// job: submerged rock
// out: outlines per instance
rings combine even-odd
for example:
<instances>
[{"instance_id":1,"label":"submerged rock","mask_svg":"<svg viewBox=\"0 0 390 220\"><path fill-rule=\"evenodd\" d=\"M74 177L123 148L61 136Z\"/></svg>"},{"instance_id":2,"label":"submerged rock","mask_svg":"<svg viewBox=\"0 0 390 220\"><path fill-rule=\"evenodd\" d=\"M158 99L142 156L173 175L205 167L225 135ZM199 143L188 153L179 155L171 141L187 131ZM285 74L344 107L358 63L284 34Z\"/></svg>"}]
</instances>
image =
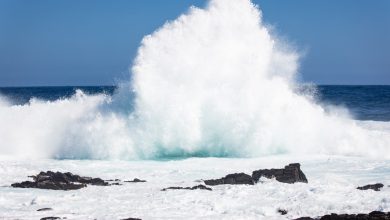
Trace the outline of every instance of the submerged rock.
<instances>
[{"instance_id":1,"label":"submerged rock","mask_svg":"<svg viewBox=\"0 0 390 220\"><path fill-rule=\"evenodd\" d=\"M23 181L25 182L11 184L12 187L21 188L37 188L41 189L64 190L73 190L82 188L87 186L87 184L93 185L104 186L110 185L103 180L99 178L85 177L81 177L78 175L73 174L69 172L64 173L58 172L46 171L48 172L41 172L35 176L28 176L33 178L34 181Z\"/></svg>"},{"instance_id":2,"label":"submerged rock","mask_svg":"<svg viewBox=\"0 0 390 220\"><path fill-rule=\"evenodd\" d=\"M261 177L270 178L275 178L277 181L285 183L290 183L300 182L307 183L308 181L305 175L300 168L300 164L298 163L293 163L288 165L283 169L263 169L255 171L253 171L252 175L253 181L258 182Z\"/></svg>"},{"instance_id":3,"label":"submerged rock","mask_svg":"<svg viewBox=\"0 0 390 220\"><path fill-rule=\"evenodd\" d=\"M357 187L357 189L362 190L366 190L371 189L375 191L381 191L379 190L385 186L381 183L377 183L375 184L371 184L359 187Z\"/></svg>"},{"instance_id":4,"label":"submerged rock","mask_svg":"<svg viewBox=\"0 0 390 220\"><path fill-rule=\"evenodd\" d=\"M295 219L296 220L390 220L390 212L384 213L386 212L374 211L368 214L335 214L333 213L329 215L325 215L321 217L312 218L310 217L303 217Z\"/></svg>"},{"instance_id":5,"label":"submerged rock","mask_svg":"<svg viewBox=\"0 0 390 220\"><path fill-rule=\"evenodd\" d=\"M241 184L254 185L255 182L254 181L250 175L243 173L237 173L233 174L230 174L222 178L218 179L205 180L204 183L207 185L212 185L210 186L225 184Z\"/></svg>"},{"instance_id":6,"label":"submerged rock","mask_svg":"<svg viewBox=\"0 0 390 220\"><path fill-rule=\"evenodd\" d=\"M114 182L114 183L109 184L112 185L124 185L118 182Z\"/></svg>"},{"instance_id":7,"label":"submerged rock","mask_svg":"<svg viewBox=\"0 0 390 220\"><path fill-rule=\"evenodd\" d=\"M48 217L44 217L39 220L51 220L62 219L59 217L55 217L52 216Z\"/></svg>"},{"instance_id":8,"label":"submerged rock","mask_svg":"<svg viewBox=\"0 0 390 220\"><path fill-rule=\"evenodd\" d=\"M133 183L146 182L148 182L146 180L142 180L137 178L132 179L134 180L128 180L123 182Z\"/></svg>"},{"instance_id":9,"label":"submerged rock","mask_svg":"<svg viewBox=\"0 0 390 220\"><path fill-rule=\"evenodd\" d=\"M172 190L197 190L195 189L207 190L212 191L212 189L203 185L196 185L198 186L188 187L170 187L162 189L161 191Z\"/></svg>"},{"instance_id":10,"label":"submerged rock","mask_svg":"<svg viewBox=\"0 0 390 220\"><path fill-rule=\"evenodd\" d=\"M282 215L286 215L288 213L287 210L283 209L279 209L276 211Z\"/></svg>"},{"instance_id":11,"label":"submerged rock","mask_svg":"<svg viewBox=\"0 0 390 220\"><path fill-rule=\"evenodd\" d=\"M38 211L50 211L54 209L51 208L42 208L40 209L36 210Z\"/></svg>"},{"instance_id":12,"label":"submerged rock","mask_svg":"<svg viewBox=\"0 0 390 220\"><path fill-rule=\"evenodd\" d=\"M104 181L111 182L119 182L122 180L118 179L109 179Z\"/></svg>"}]
</instances>

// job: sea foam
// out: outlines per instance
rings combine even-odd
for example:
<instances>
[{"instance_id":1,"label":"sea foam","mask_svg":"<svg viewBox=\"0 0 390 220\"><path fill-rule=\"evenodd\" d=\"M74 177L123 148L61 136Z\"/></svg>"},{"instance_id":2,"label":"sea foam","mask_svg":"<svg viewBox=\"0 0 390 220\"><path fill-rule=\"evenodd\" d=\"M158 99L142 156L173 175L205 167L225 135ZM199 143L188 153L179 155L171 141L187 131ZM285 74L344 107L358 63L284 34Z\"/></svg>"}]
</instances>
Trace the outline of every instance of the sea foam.
<instances>
[{"instance_id":1,"label":"sea foam","mask_svg":"<svg viewBox=\"0 0 390 220\"><path fill-rule=\"evenodd\" d=\"M332 154L366 156L390 158L390 134L388 130L371 129L358 123L345 113L316 103L310 95L296 92L296 76L299 66L299 55L287 44L278 40L262 22L260 9L248 0L211 0L204 9L193 7L174 21L168 22L150 35L144 37L130 72L132 81L121 85L113 97L102 95L88 96L79 91L74 97L50 102L31 100L29 104L18 106L0 102L0 154L6 154L58 158L95 159L160 159L176 157L205 156L226 157L253 157L265 155L286 153L295 154Z\"/></svg>"}]
</instances>

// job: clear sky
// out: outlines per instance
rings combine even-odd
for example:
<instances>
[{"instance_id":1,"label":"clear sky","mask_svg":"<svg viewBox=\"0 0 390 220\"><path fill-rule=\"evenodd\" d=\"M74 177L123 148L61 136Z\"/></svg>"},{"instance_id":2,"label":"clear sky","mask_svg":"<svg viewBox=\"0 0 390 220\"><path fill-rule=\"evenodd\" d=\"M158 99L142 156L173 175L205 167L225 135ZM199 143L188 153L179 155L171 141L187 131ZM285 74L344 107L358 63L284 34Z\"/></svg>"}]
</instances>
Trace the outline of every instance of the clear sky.
<instances>
[{"instance_id":1,"label":"clear sky","mask_svg":"<svg viewBox=\"0 0 390 220\"><path fill-rule=\"evenodd\" d=\"M187 10L190 5L201 6L205 5L206 0L117 0L113 1L89 0L78 1L72 0L0 0L0 86L46 86L69 85L114 85L117 81L129 79L128 69L136 53L137 48L143 36L151 33L166 21L174 19ZM275 27L278 34L292 42L305 53L300 71L303 81L321 84L390 84L390 0L326 0L321 1L305 0L253 0L262 9L265 22Z\"/></svg>"}]
</instances>

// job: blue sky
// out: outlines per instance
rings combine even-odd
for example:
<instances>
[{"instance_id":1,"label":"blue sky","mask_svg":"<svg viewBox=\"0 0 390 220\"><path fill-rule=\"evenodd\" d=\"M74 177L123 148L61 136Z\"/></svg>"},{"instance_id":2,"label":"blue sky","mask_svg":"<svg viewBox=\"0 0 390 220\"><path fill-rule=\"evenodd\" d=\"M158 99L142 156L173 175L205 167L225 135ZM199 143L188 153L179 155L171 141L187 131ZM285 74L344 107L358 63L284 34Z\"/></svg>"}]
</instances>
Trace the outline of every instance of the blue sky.
<instances>
[{"instance_id":1,"label":"blue sky","mask_svg":"<svg viewBox=\"0 0 390 220\"><path fill-rule=\"evenodd\" d=\"M88 0L79 1L73 0L0 0L0 86L23 86L92 85L114 85L117 81L129 79L128 69L136 53L137 48L143 36L152 32L166 21L175 19L179 15L187 10L190 5L201 6L205 5L206 0L118 0L114 1ZM390 0L329 0L325 1L299 0L290 1L284 0L253 0L262 9L265 22L275 27L278 34L287 39L305 52L300 71L302 81L322 84L390 84Z\"/></svg>"}]
</instances>

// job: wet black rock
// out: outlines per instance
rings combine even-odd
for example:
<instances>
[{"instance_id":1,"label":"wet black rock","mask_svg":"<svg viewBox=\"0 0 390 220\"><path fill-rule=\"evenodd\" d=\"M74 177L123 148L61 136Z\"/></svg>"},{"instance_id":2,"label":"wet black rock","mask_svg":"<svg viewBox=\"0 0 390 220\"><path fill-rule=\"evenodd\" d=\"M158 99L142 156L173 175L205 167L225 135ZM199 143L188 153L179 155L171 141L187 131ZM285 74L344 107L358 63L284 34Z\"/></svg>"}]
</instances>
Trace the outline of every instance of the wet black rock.
<instances>
[{"instance_id":1,"label":"wet black rock","mask_svg":"<svg viewBox=\"0 0 390 220\"><path fill-rule=\"evenodd\" d=\"M122 185L122 184L118 182L114 182L114 183L109 184L111 185Z\"/></svg>"},{"instance_id":2,"label":"wet black rock","mask_svg":"<svg viewBox=\"0 0 390 220\"><path fill-rule=\"evenodd\" d=\"M21 188L38 188L42 189L63 190L73 190L82 188L87 186L87 184L93 185L104 186L110 185L103 180L99 178L85 177L81 177L78 175L73 174L69 172L64 173L58 172L46 171L48 172L41 172L35 176L29 176L33 178L33 181L23 181L25 182L11 184L12 187Z\"/></svg>"},{"instance_id":3,"label":"wet black rock","mask_svg":"<svg viewBox=\"0 0 390 220\"><path fill-rule=\"evenodd\" d=\"M254 181L250 175L243 173L236 173L234 174L230 174L222 178L218 179L205 180L204 182L206 185L210 185L212 186L216 185L229 184L241 184L254 185L255 182Z\"/></svg>"},{"instance_id":4,"label":"wet black rock","mask_svg":"<svg viewBox=\"0 0 390 220\"><path fill-rule=\"evenodd\" d=\"M288 213L287 210L283 209L279 209L277 210L279 214L280 213L282 215L286 215Z\"/></svg>"},{"instance_id":5,"label":"wet black rock","mask_svg":"<svg viewBox=\"0 0 390 220\"><path fill-rule=\"evenodd\" d=\"M252 175L253 181L258 182L261 177L270 178L275 178L277 181L285 183L290 183L300 182L307 183L308 181L305 175L300 168L300 164L298 163L288 164L284 169L263 169L255 171L253 171Z\"/></svg>"},{"instance_id":6,"label":"wet black rock","mask_svg":"<svg viewBox=\"0 0 390 220\"><path fill-rule=\"evenodd\" d=\"M188 187L170 187L162 189L161 191L172 190L198 190L196 189L207 190L212 191L212 189L206 186L202 185L196 185L198 186Z\"/></svg>"},{"instance_id":7,"label":"wet black rock","mask_svg":"<svg viewBox=\"0 0 390 220\"><path fill-rule=\"evenodd\" d=\"M109 184L110 186L114 185L118 185L116 186L121 185L122 185L121 182L121 180L119 179L111 179L107 180L104 180L110 183Z\"/></svg>"},{"instance_id":8,"label":"wet black rock","mask_svg":"<svg viewBox=\"0 0 390 220\"><path fill-rule=\"evenodd\" d=\"M110 179L105 181L109 182L120 182L122 180L118 179Z\"/></svg>"},{"instance_id":9,"label":"wet black rock","mask_svg":"<svg viewBox=\"0 0 390 220\"><path fill-rule=\"evenodd\" d=\"M73 190L80 189L87 186L86 185L86 184L73 183L69 182L68 183L64 182L56 182L48 180L46 181L38 182L26 181L19 183L15 183L11 185L12 187L19 188L37 188L42 189L61 190Z\"/></svg>"},{"instance_id":10,"label":"wet black rock","mask_svg":"<svg viewBox=\"0 0 390 220\"><path fill-rule=\"evenodd\" d=\"M362 190L366 190L370 189L376 191L381 191L379 190L385 186L381 183L377 183L375 184L371 184L359 187L357 187L357 189Z\"/></svg>"},{"instance_id":11,"label":"wet black rock","mask_svg":"<svg viewBox=\"0 0 390 220\"><path fill-rule=\"evenodd\" d=\"M146 180L142 180L137 178L132 179L134 180L128 180L123 182L133 183L146 182L148 182Z\"/></svg>"},{"instance_id":12,"label":"wet black rock","mask_svg":"<svg viewBox=\"0 0 390 220\"><path fill-rule=\"evenodd\" d=\"M258 182L261 177L271 178L275 178L278 182L289 183L302 182L306 183L308 182L305 175L300 168L300 163L294 163L286 166L282 169L265 169L253 171L252 176L248 175L244 173L240 173L230 174L222 178L218 179L205 180L204 182L206 185L210 185L233 184L242 184L253 185Z\"/></svg>"},{"instance_id":13,"label":"wet black rock","mask_svg":"<svg viewBox=\"0 0 390 220\"><path fill-rule=\"evenodd\" d=\"M295 219L296 220L390 220L390 212L384 213L386 212L374 211L368 214L335 214L333 213L329 215L325 215L321 217L312 218L310 217L303 217Z\"/></svg>"},{"instance_id":14,"label":"wet black rock","mask_svg":"<svg viewBox=\"0 0 390 220\"><path fill-rule=\"evenodd\" d=\"M36 210L38 211L50 211L54 209L51 208L42 208L40 209Z\"/></svg>"},{"instance_id":15,"label":"wet black rock","mask_svg":"<svg viewBox=\"0 0 390 220\"><path fill-rule=\"evenodd\" d=\"M48 217L44 217L39 220L53 220L62 219L59 217L55 217L52 216Z\"/></svg>"}]
</instances>

